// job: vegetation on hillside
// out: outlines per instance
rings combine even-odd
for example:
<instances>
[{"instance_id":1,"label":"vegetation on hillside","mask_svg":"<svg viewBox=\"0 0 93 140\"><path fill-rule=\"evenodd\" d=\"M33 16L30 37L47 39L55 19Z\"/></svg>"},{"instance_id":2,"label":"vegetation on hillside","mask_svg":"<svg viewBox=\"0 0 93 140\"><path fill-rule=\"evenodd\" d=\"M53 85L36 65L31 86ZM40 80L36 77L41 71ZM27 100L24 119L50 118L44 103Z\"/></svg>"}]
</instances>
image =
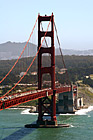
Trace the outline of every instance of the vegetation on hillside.
<instances>
[{"instance_id":1,"label":"vegetation on hillside","mask_svg":"<svg viewBox=\"0 0 93 140\"><path fill-rule=\"evenodd\" d=\"M83 78L87 75L93 74L93 56L76 56L72 55L74 56L64 56L64 60L67 68L70 80L74 83L75 81L80 80L84 80L84 83L86 83L86 80ZM7 78L2 84L5 85L15 83L19 80L20 77L19 76L21 72L25 72L27 67L28 67L31 62L33 58L34 57L30 57L28 58L24 58L20 59L19 63L18 63L14 69ZM0 63L0 81L10 69L13 65L16 60L1 60ZM37 71L37 62L36 59L32 66L30 70L28 71L28 75L26 75L24 79L23 78L22 83L32 83L37 81L37 76L35 76L31 75L31 72L36 71ZM64 83L66 78L65 79L65 74L61 75L57 73L63 68L63 65L61 56L57 56L55 57L56 63L56 76L58 80L59 78L60 83ZM49 56L43 56L42 65L45 66L49 66L51 65L50 58ZM51 77L44 76L45 78L43 79L49 80L50 78ZM91 82L92 83L93 79L92 82L90 79L89 83ZM89 84L91 85L93 86L93 84Z\"/></svg>"}]
</instances>

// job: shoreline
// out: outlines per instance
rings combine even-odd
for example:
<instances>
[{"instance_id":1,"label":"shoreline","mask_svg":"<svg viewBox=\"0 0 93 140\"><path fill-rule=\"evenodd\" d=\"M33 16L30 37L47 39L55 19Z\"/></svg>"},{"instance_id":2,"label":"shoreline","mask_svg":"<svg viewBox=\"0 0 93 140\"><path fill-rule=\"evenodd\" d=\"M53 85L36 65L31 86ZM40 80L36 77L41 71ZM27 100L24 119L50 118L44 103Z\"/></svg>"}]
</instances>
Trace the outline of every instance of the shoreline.
<instances>
[{"instance_id":1,"label":"shoreline","mask_svg":"<svg viewBox=\"0 0 93 140\"><path fill-rule=\"evenodd\" d=\"M15 106L8 109L21 109L25 110L29 109L29 113L38 113L38 112L35 106ZM93 104L89 104L91 105L86 105L82 107L76 109L75 112L76 112L83 109L87 109L92 106L93 106ZM58 114L65 114L61 112L60 112L55 113ZM72 113L65 113L67 114L72 114ZM74 114L76 113L73 113L73 115Z\"/></svg>"},{"instance_id":2,"label":"shoreline","mask_svg":"<svg viewBox=\"0 0 93 140\"><path fill-rule=\"evenodd\" d=\"M56 113L57 117L59 115L64 115L62 116L66 115L69 116L67 115L71 116L69 115L73 116L71 115L89 115L86 113L93 111L93 106L89 106L88 108L81 108L80 110L76 110L76 112L74 113L63 113L65 114L61 113ZM30 109L26 109L22 111L21 114L34 115L38 115L38 112L30 112Z\"/></svg>"}]
</instances>

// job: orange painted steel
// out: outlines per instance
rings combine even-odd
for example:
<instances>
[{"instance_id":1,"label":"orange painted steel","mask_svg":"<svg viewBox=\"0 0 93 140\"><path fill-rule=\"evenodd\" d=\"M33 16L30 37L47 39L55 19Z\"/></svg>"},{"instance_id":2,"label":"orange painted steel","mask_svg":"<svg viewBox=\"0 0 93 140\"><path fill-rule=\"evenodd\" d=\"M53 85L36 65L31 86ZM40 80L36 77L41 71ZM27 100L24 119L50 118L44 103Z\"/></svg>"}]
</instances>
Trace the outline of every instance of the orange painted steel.
<instances>
[{"instance_id":1,"label":"orange painted steel","mask_svg":"<svg viewBox=\"0 0 93 140\"><path fill-rule=\"evenodd\" d=\"M47 96L48 94L48 96L53 95L53 90L52 89L46 90L47 89L43 90L40 91L39 89L39 93L37 90L36 93L31 93L31 91L20 93L22 94L26 93L30 93L31 94L24 95L20 97L21 96L17 97L16 97L12 99L8 99L4 101L0 101L0 110L6 109L11 107L14 106L27 102L30 102L28 101L39 99ZM62 87L54 89L56 90L56 94L67 92L69 92L73 89L70 87Z\"/></svg>"},{"instance_id":2,"label":"orange painted steel","mask_svg":"<svg viewBox=\"0 0 93 140\"><path fill-rule=\"evenodd\" d=\"M38 116L38 120L37 120L39 124L42 124L44 120L43 117L44 119L44 113L49 113L51 118L51 122L52 120L55 124L57 122L56 115L56 99L55 92L56 94L55 87L55 53L54 38L54 17L53 12L51 16L44 15L46 16L40 16L39 14L38 21L38 49L41 43L42 38L44 35L46 31L41 31L41 26L40 26L43 21L50 21L51 18L51 28L50 28L51 30L47 32L46 37L49 37L51 40L51 45L50 45L48 49L48 47L46 48L42 46L38 54L38 89L42 90L40 89L42 89L42 84L43 74L48 74L46 73L50 74L51 80L51 87L53 91L53 93L51 97L51 101L50 99L46 98L45 97L44 101L48 99L49 100L50 100L50 107L49 105L46 109L44 105L45 103L44 104L43 99L39 99L38 102L39 103L38 108L39 115ZM49 53L51 56L51 65L49 68L48 66L46 67L42 66L42 57L44 53ZM42 109L45 108L45 110Z\"/></svg>"}]
</instances>

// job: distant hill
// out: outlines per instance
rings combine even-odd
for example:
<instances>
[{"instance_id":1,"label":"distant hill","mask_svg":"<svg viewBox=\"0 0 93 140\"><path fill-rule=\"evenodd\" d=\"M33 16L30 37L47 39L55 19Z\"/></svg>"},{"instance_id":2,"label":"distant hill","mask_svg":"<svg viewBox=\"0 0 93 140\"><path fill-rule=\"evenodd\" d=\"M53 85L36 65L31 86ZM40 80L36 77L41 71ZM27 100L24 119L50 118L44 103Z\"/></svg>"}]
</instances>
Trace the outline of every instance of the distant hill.
<instances>
[{"instance_id":1,"label":"distant hill","mask_svg":"<svg viewBox=\"0 0 93 140\"><path fill-rule=\"evenodd\" d=\"M0 44L0 60L14 59L18 58L26 44L26 42L21 43L9 42L11 41L7 42L2 44ZM28 55L32 57L33 56L36 54L37 46L31 43L29 43L25 52L22 57L23 57ZM28 52L29 50L29 54Z\"/></svg>"},{"instance_id":2,"label":"distant hill","mask_svg":"<svg viewBox=\"0 0 93 140\"><path fill-rule=\"evenodd\" d=\"M0 60L6 60L11 59L9 60L14 59L18 58L21 53L23 49L26 44L26 42L21 43L11 42L10 41L5 43L0 44ZM77 50L63 49L62 52L63 50L63 55L93 55L93 50ZM30 47L26 47L29 49L26 50L26 54L25 52L22 57L26 56L30 56L32 57L36 54L37 48L38 47L34 44L30 43L27 45ZM56 51L56 55L60 55L59 49L57 47Z\"/></svg>"},{"instance_id":3,"label":"distant hill","mask_svg":"<svg viewBox=\"0 0 93 140\"><path fill-rule=\"evenodd\" d=\"M83 56L88 55L93 55L93 49L91 50L76 50L68 49L64 49L62 51L64 56L65 55L85 55ZM59 49L56 49L56 55L59 55L60 53Z\"/></svg>"}]
</instances>

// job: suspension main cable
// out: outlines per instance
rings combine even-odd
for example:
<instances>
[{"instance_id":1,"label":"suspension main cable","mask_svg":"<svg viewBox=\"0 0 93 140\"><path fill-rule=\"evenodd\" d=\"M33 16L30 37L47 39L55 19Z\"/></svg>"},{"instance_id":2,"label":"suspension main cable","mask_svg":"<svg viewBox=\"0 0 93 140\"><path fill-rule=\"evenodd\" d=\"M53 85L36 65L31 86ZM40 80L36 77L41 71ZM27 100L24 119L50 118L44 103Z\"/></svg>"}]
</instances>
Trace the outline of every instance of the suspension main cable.
<instances>
[{"instance_id":1,"label":"suspension main cable","mask_svg":"<svg viewBox=\"0 0 93 140\"><path fill-rule=\"evenodd\" d=\"M70 81L68 73L66 67L63 55L60 43L57 30L55 23L54 21L54 25L56 33L57 40L59 45L59 49L61 54L62 60L64 67L66 70L67 77L70 85L71 83L71 81Z\"/></svg>"},{"instance_id":2,"label":"suspension main cable","mask_svg":"<svg viewBox=\"0 0 93 140\"><path fill-rule=\"evenodd\" d=\"M36 24L38 20L38 16L35 22L34 26L31 33L30 34L30 35L27 41L25 46L22 51L19 57L14 64L7 74L6 74L0 82L0 84L3 82L10 73L14 68L18 62L26 48L29 41L32 35L35 28Z\"/></svg>"},{"instance_id":3,"label":"suspension main cable","mask_svg":"<svg viewBox=\"0 0 93 140\"><path fill-rule=\"evenodd\" d=\"M5 96L9 93L17 86L27 73L31 67L35 60L39 52L44 40L45 40L45 37L48 31L49 26L52 18L52 15L51 18L47 27L47 31L45 33L42 41L40 46L39 47L37 52L35 56L29 66L24 74L16 84L6 93L1 97L0 98L0 99Z\"/></svg>"}]
</instances>

